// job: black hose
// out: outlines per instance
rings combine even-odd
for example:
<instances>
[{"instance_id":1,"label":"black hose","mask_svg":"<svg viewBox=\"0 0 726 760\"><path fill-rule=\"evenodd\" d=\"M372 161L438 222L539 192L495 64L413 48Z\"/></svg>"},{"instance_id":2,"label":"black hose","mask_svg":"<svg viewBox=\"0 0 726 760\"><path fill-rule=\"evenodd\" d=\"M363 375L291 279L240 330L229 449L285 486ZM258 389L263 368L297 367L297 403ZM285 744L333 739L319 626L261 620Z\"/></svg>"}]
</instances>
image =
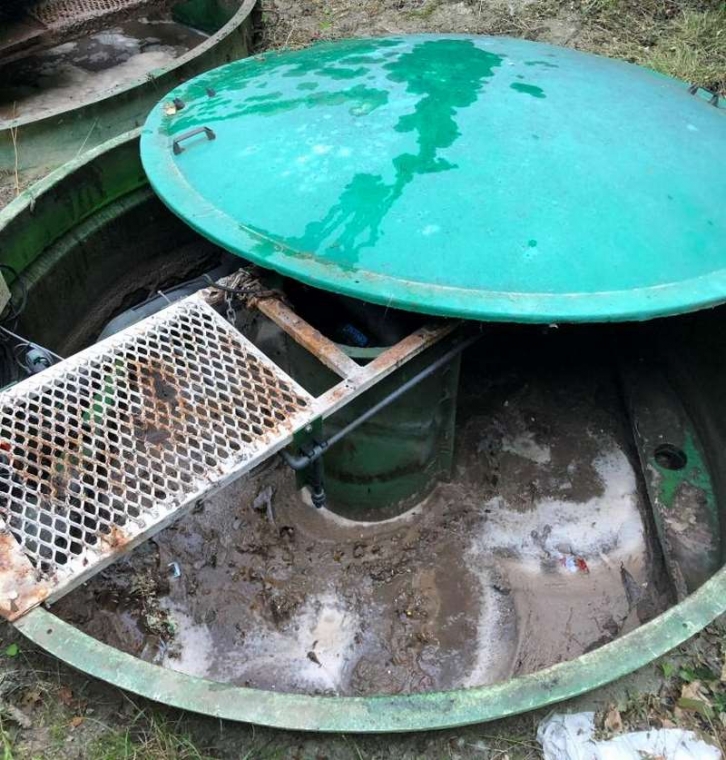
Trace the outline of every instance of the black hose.
<instances>
[{"instance_id":1,"label":"black hose","mask_svg":"<svg viewBox=\"0 0 726 760\"><path fill-rule=\"evenodd\" d=\"M325 451L340 440L435 372L479 339L482 336L478 333L463 340L426 367L416 375L405 382L383 399L371 407L357 418L325 440L320 442L315 442L308 453L295 456L284 450L279 453L286 464L296 471L304 469L323 455Z\"/></svg>"},{"instance_id":2,"label":"black hose","mask_svg":"<svg viewBox=\"0 0 726 760\"><path fill-rule=\"evenodd\" d=\"M28 292L27 287L23 278L12 265L0 263L0 271L6 271L10 272L13 278L13 284L17 283L20 289L20 305L15 305L12 297L4 310L0 315L0 324L11 323L14 328L18 319L26 308Z\"/></svg>"}]
</instances>

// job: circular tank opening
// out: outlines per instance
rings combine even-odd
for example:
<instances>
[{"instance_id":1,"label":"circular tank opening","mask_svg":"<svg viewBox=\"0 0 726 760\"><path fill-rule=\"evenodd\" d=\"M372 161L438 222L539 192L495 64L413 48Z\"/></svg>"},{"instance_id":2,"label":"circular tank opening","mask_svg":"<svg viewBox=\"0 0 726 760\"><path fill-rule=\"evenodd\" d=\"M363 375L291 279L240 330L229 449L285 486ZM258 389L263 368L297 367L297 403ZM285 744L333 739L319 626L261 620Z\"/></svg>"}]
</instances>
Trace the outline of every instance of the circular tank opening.
<instances>
[{"instance_id":1,"label":"circular tank opening","mask_svg":"<svg viewBox=\"0 0 726 760\"><path fill-rule=\"evenodd\" d=\"M424 482L407 483L401 508L359 515L348 509L365 491L380 488L389 458L366 453L368 481L352 475L344 456L331 467L330 508L316 509L290 469L276 458L196 505L192 511L50 607L53 616L30 616L20 627L63 657L134 690L200 711L230 714L218 700L239 694L237 718L278 724L343 730L400 727L394 717L361 717L375 702L344 699L384 695L409 706L404 728L469 722L496 715L494 695L506 693L500 712L514 712L588 688L620 673L606 662L616 647L623 668L679 642L720 608L708 590L722 564L721 515L723 472L716 453L724 447L720 395L726 368L714 341L725 312L720 307L705 313L642 324L552 327L489 325L458 366L443 368L441 382L428 396L415 389L402 399L410 423L391 427L388 409L341 443L359 453L370 442L393 436L400 446L412 445L412 462L440 464ZM104 150L56 178L53 191L34 198L32 219L51 223L57 196L77 199L76 218L51 234L23 272L28 298L16 330L66 356L145 313L201 274L240 265L178 221L136 176L135 140ZM301 384L327 384L325 373L302 366L293 344L280 330L240 307L236 327ZM397 312L363 310L337 299L323 309L304 311L317 328L370 339L374 347L387 343L371 327L397 330ZM319 715L315 719L255 713L271 696L337 698L300 704ZM15 206L0 232L10 252L18 250L27 206ZM431 720L415 695L459 705ZM278 285L302 312L305 298L320 296L283 280ZM451 420L450 435L429 435L433 421ZM117 194L97 197L100 176ZM584 672L603 647L597 676ZM120 661L96 641L134 657ZM547 668L570 663L567 678ZM694 617L678 610L695 607L702 610Z\"/></svg>"},{"instance_id":2,"label":"circular tank opening","mask_svg":"<svg viewBox=\"0 0 726 760\"><path fill-rule=\"evenodd\" d=\"M610 361L588 350L589 332L555 335L494 329L484 355L474 347L464 358L461 371L453 461L448 482L439 482L402 515L377 522L350 520L327 509L316 510L298 489L293 472L276 460L196 506L192 513L52 607L55 614L105 643L163 667L224 683L282 692L339 696L397 695L473 687L496 683L582 655L650 621L675 601L656 533L627 418ZM378 425L405 447L407 432L395 433L374 417L365 435L374 436ZM351 487L342 472L340 488Z\"/></svg>"},{"instance_id":3,"label":"circular tank opening","mask_svg":"<svg viewBox=\"0 0 726 760\"><path fill-rule=\"evenodd\" d=\"M548 329L489 325L486 336L464 355L461 366L447 366L432 387L415 389L337 444L324 456L328 507L316 510L293 472L276 458L194 507L194 511L52 606L54 614L102 642L162 667L221 683L289 693L340 696L399 695L485 686L579 657L657 617L677 600L663 553L633 430L633 395L643 378L626 380L607 345L629 343L638 354L637 328L628 326ZM116 315L106 312L110 291L89 292L78 279L83 325L68 321L55 343L76 348L80 329L92 342L104 327L123 328L125 313L205 266L218 268L225 255L201 246L190 231L174 246L168 232L147 236L143 256L165 266L164 277L146 285L144 268L115 287ZM421 318L354 303L286 282L281 286L301 314L330 335L355 335L357 341L394 342ZM319 393L333 383L325 368L307 366L293 341L249 311L236 315L239 328L310 392ZM123 246L122 233L148 215L160 229L185 230L151 198L126 211L103 232ZM655 448L657 463L672 470L686 466L685 455L670 444ZM687 509L697 509L702 489L682 495ZM388 465L394 451L409 453L404 467ZM185 250L209 251L202 262L184 259ZM400 502L389 496L390 482L403 489ZM428 468L430 474L414 482L407 478ZM442 421L452 426L448 436L441 433ZM375 451L392 443L382 458Z\"/></svg>"}]
</instances>

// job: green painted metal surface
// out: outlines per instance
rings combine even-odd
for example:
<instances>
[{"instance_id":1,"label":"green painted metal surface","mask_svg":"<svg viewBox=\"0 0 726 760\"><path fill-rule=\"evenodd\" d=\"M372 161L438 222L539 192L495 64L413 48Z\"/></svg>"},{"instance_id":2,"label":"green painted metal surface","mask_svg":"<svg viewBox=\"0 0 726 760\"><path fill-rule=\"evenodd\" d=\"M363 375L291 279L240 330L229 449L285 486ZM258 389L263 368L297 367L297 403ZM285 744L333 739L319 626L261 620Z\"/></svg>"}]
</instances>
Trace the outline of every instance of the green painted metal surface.
<instances>
[{"instance_id":1,"label":"green painted metal surface","mask_svg":"<svg viewBox=\"0 0 726 760\"><path fill-rule=\"evenodd\" d=\"M180 708L228 719L296 730L358 732L399 732L460 726L514 715L574 697L630 673L681 643L709 623L723 611L726 594L726 570L722 570L686 600L648 623L616 640L578 658L532 674L489 686L452 691L376 697L330 697L287 694L223 684L180 673L148 663L106 645L61 620L39 607L15 624L18 629L36 643L78 669L142 696Z\"/></svg>"},{"instance_id":2,"label":"green painted metal surface","mask_svg":"<svg viewBox=\"0 0 726 760\"><path fill-rule=\"evenodd\" d=\"M726 145L725 114L676 81L635 66L562 48L507 38L421 36L344 41L297 52L265 55L217 69L180 86L152 110L142 134L142 160L153 187L169 207L197 230L237 254L318 287L410 310L486 320L533 322L630 320L683 312L726 300L726 214L726 173L719 170ZM180 98L186 106L172 115L170 99Z\"/></svg>"},{"instance_id":3,"label":"green painted metal surface","mask_svg":"<svg viewBox=\"0 0 726 760\"><path fill-rule=\"evenodd\" d=\"M326 490L330 497L330 509L353 519L384 519L401 513L426 497L437 482L450 477L453 462L454 430L460 362L459 355L450 364L427 379L332 447L324 456ZM343 409L325 425L331 433L354 419L369 407L397 388L426 364L414 360L411 367L404 368Z\"/></svg>"},{"instance_id":4,"label":"green painted metal surface","mask_svg":"<svg viewBox=\"0 0 726 760\"><path fill-rule=\"evenodd\" d=\"M457 356L448 364L332 446L323 456L325 488L329 509L350 519L373 520L386 519L402 513L426 497L439 480L449 478L453 463L455 419L461 357ZM383 399L437 358L438 350L434 349L414 359L329 418L311 437L318 440L330 436L358 418L369 408ZM303 349L293 345L288 350L298 381L314 394L321 394L331 386L335 376ZM341 349L353 358L370 360L383 352L385 348L356 348L340 345Z\"/></svg>"},{"instance_id":5,"label":"green painted metal surface","mask_svg":"<svg viewBox=\"0 0 726 760\"><path fill-rule=\"evenodd\" d=\"M139 132L134 130L80 156L29 188L0 212L0 261L22 273L24 288L6 272L7 281L18 300L25 293L26 306L16 328L20 333L39 341L64 356L77 351L95 339L103 326L131 300L156 291L158 287L188 278L189 273L198 274L200 267L211 268L208 257L217 250L168 212L149 187L138 156Z\"/></svg>"},{"instance_id":6,"label":"green painted metal surface","mask_svg":"<svg viewBox=\"0 0 726 760\"><path fill-rule=\"evenodd\" d=\"M640 461L643 480L666 568L679 601L684 598L714 575L722 565L723 531L721 503L716 491L714 477L719 471L709 465L705 446L689 414L658 361L649 363L641 359L625 363L621 370L623 395L630 418L634 441ZM710 448L715 452L720 448L710 440ZM697 406L706 407L708 400L703 398ZM721 404L711 406L717 414ZM677 352L679 346L675 341L673 346Z\"/></svg>"},{"instance_id":7,"label":"green painted metal surface","mask_svg":"<svg viewBox=\"0 0 726 760\"><path fill-rule=\"evenodd\" d=\"M110 647L63 622L46 609L37 609L17 624L20 631L49 652L78 669L145 697L184 709L230 719L292 729L355 732L409 731L448 727L505 717L574 697L627 674L678 645L723 613L726 605L726 570L721 569L685 600L643 626L588 654L542 671L489 686L448 692L372 697L330 697L275 693L209 681L156 666ZM13 263L26 272L40 271L50 248L63 238L77 236L77 228L101 211L111 211L119 202L144 190L144 179L136 159L137 133L130 133L64 166L22 195L0 213L0 261ZM689 413L699 421L698 432L712 472L718 505L723 504L726 491L726 468L722 454L726 441L726 359L721 344L724 314L720 308L665 325L657 322L640 327L647 345L662 343L663 353L680 367L679 396L688 400ZM66 318L68 304L58 295L56 311L48 312L48 300L36 308L46 315L45 324ZM119 256L119 252L88 245L97 257ZM38 330L32 336L43 341L43 333ZM146 223L152 227L158 224L152 216ZM94 295L93 286L87 285L89 299Z\"/></svg>"}]
</instances>

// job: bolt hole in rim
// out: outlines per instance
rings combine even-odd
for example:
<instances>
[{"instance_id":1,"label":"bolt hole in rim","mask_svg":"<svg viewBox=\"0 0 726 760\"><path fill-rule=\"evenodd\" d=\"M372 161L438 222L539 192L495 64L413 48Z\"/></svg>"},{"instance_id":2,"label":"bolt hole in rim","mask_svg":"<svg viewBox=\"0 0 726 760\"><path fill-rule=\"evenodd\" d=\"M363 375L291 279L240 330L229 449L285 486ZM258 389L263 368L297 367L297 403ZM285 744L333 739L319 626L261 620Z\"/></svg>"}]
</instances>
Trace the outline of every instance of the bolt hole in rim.
<instances>
[{"instance_id":1,"label":"bolt hole in rim","mask_svg":"<svg viewBox=\"0 0 726 760\"><path fill-rule=\"evenodd\" d=\"M688 460L686 453L680 448L671 444L666 443L657 446L654 452L654 458L656 462L661 468L672 471L677 471L682 470L686 467Z\"/></svg>"}]
</instances>

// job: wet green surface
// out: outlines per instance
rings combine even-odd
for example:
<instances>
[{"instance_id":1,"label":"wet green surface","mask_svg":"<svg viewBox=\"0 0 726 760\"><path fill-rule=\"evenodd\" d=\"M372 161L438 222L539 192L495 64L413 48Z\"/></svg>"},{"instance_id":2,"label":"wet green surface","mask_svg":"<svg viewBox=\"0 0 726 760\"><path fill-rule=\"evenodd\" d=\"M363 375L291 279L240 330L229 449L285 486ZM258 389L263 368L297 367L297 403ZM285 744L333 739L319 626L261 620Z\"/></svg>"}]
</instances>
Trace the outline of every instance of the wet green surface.
<instances>
[{"instance_id":1,"label":"wet green surface","mask_svg":"<svg viewBox=\"0 0 726 760\"><path fill-rule=\"evenodd\" d=\"M725 114L688 94L683 85L640 68L560 48L505 38L423 36L347 41L230 64L179 87L152 111L142 138L142 159L153 186L165 202L199 231L234 252L311 284L368 300L418 311L483 319L523 321L587 321L641 318L690 310L726 299L726 255L722 243L726 222L719 210L726 198L726 174L713 171L726 145ZM201 125L215 130L215 141L196 136L182 140L183 153L173 156L170 141ZM170 115L172 97L181 98L184 108Z\"/></svg>"},{"instance_id":2,"label":"wet green surface","mask_svg":"<svg viewBox=\"0 0 726 760\"><path fill-rule=\"evenodd\" d=\"M601 648L551 668L489 686L448 692L357 698L295 695L224 685L152 665L94 640L42 608L32 612L18 626L26 636L75 668L150 699L222 718L295 729L355 732L406 731L468 724L519 713L578 695L632 671L679 644L723 612L726 595L726 571L720 570L692 595L657 618ZM105 247L90 244L77 228L100 204L137 192L141 179L134 156L136 133L72 162L21 196L0 214L0 238L9 261L24 269L29 262L40 268L52 242L72 229L76 245L104 256ZM713 423L707 438L700 439L704 451L721 452L725 435L722 351L718 350L723 314L716 309L677 329L682 320L660 323L669 356L695 370L687 396L699 410L697 417ZM706 465L692 453L696 443L684 445L688 460L700 468ZM147 216L143 230L146 234L159 224ZM105 180L93 182L93 193L87 184L99 176ZM83 278L87 293L96 293ZM36 232L35 238L26 234L29 228ZM59 212L58 203L65 206L65 214ZM88 270L104 270L105 264ZM651 333L650 342L656 343L656 336Z\"/></svg>"},{"instance_id":3,"label":"wet green surface","mask_svg":"<svg viewBox=\"0 0 726 760\"><path fill-rule=\"evenodd\" d=\"M661 478L660 491L660 497L664 505L668 508L673 508L679 486L685 481L691 484L703 493L712 513L717 513L714 491L705 461L691 433L686 433L684 440L683 451L685 455L686 464L685 471L666 468L655 462L655 466L660 474Z\"/></svg>"}]
</instances>

